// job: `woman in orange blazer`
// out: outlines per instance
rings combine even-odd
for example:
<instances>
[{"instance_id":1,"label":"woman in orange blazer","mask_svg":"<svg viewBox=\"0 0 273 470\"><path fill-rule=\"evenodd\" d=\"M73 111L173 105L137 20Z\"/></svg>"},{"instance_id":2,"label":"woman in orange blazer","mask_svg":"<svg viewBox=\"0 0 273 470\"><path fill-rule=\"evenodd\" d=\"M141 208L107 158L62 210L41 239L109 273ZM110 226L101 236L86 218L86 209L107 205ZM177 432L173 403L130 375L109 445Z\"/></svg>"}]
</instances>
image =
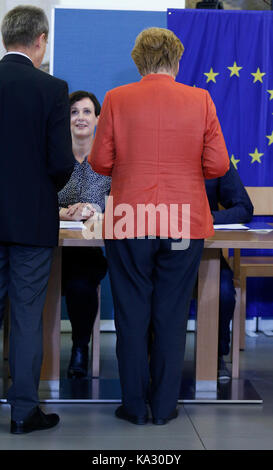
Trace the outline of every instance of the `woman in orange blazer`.
<instances>
[{"instance_id":1,"label":"woman in orange blazer","mask_svg":"<svg viewBox=\"0 0 273 470\"><path fill-rule=\"evenodd\" d=\"M117 338L117 353L122 392L122 404L116 411L116 416L137 424L145 424L148 419L147 402L150 406L154 424L164 424L177 416L176 406L179 395L184 353L188 308L202 253L204 238L213 235L213 222L206 194L204 179L223 176L229 168L229 158L214 105L207 91L177 83L175 79L184 48L180 41L171 31L160 28L147 28L137 38L131 55L142 77L139 82L119 87L108 92L104 100L96 135L89 161L94 171L104 175L112 176L112 187L105 214L104 236L114 303ZM153 340L148 352L150 326L153 332ZM173 239L183 241L180 246Z\"/></svg>"}]
</instances>

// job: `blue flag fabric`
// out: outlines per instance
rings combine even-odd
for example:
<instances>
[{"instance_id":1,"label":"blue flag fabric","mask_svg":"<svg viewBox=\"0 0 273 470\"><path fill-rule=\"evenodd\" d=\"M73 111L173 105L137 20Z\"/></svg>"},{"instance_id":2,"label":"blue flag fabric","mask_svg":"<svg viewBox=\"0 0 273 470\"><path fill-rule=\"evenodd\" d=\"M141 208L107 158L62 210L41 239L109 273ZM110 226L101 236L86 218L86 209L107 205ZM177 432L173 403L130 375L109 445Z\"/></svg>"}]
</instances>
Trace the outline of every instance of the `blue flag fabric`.
<instances>
[{"instance_id":1,"label":"blue flag fabric","mask_svg":"<svg viewBox=\"0 0 273 470\"><path fill-rule=\"evenodd\" d=\"M272 186L273 182L273 12L265 11L185 10L168 9L167 15L168 27L179 37L185 48L180 64L180 70L176 80L188 85L207 89L210 93L215 104L225 139L230 158L234 166L238 171L245 186Z\"/></svg>"},{"instance_id":2,"label":"blue flag fabric","mask_svg":"<svg viewBox=\"0 0 273 470\"><path fill-rule=\"evenodd\" d=\"M180 64L180 70L176 80L185 84L207 89L210 93L214 101L232 163L238 171L245 186L273 186L273 12L263 11L185 10L169 9L167 13L168 28L179 37L185 48ZM272 317L272 297L273 279L268 279L249 278L247 282L247 317ZM270 250L241 250L241 255L261 255L268 256Z\"/></svg>"}]
</instances>

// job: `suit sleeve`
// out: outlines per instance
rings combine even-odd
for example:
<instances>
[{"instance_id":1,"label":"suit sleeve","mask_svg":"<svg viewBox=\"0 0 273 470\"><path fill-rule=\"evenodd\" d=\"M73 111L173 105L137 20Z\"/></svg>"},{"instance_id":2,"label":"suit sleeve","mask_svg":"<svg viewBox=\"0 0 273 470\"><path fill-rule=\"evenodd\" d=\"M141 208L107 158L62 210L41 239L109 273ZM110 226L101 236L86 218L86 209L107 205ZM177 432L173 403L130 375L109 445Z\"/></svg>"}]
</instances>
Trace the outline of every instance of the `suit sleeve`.
<instances>
[{"instance_id":1,"label":"suit sleeve","mask_svg":"<svg viewBox=\"0 0 273 470\"><path fill-rule=\"evenodd\" d=\"M97 128L94 141L91 152L88 158L88 162L89 162L93 170L98 173L107 176L111 176L115 160L115 146L114 137L113 120L111 104L111 98L109 92L108 92L105 97L102 107Z\"/></svg>"},{"instance_id":2,"label":"suit sleeve","mask_svg":"<svg viewBox=\"0 0 273 470\"><path fill-rule=\"evenodd\" d=\"M203 174L206 179L210 179L223 176L229 169L230 162L227 150L221 128L218 118L217 118L215 106L208 92L206 92L206 106L207 110L203 149L202 163L203 169Z\"/></svg>"},{"instance_id":3,"label":"suit sleeve","mask_svg":"<svg viewBox=\"0 0 273 470\"><path fill-rule=\"evenodd\" d=\"M242 223L246 223L251 221L253 214L253 205L243 184L235 168L231 165L229 170L223 177L219 179L219 202L225 209L217 211L212 211L214 218L214 223L217 224Z\"/></svg>"},{"instance_id":4,"label":"suit sleeve","mask_svg":"<svg viewBox=\"0 0 273 470\"><path fill-rule=\"evenodd\" d=\"M72 143L70 127L70 109L68 95L68 88L66 82L61 82L61 86L56 97L54 105L48 120L47 131L47 164L48 172L56 187L57 191L59 191L65 186L69 179L74 168L75 163L75 159L72 152Z\"/></svg>"}]
</instances>

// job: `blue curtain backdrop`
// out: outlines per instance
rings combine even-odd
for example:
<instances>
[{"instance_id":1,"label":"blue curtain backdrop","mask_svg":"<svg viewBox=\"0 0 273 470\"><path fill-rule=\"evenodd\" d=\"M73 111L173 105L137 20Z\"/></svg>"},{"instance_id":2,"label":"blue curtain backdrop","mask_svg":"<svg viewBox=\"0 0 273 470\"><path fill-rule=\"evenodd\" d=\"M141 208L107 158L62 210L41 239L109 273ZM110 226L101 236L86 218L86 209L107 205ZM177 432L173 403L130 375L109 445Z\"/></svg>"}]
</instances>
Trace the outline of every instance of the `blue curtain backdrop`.
<instances>
[{"instance_id":1,"label":"blue curtain backdrop","mask_svg":"<svg viewBox=\"0 0 273 470\"><path fill-rule=\"evenodd\" d=\"M272 186L273 180L273 12L250 11L184 10L169 9L167 13L168 26L181 40L185 48L181 61L177 81L192 86L203 88L209 91L216 106L231 161L238 171L245 186ZM248 278L247 309L249 317L256 316L273 317L273 279L262 279ZM257 255L269 255L268 250L261 250ZM242 254L250 254L250 250L246 251Z\"/></svg>"},{"instance_id":2,"label":"blue curtain backdrop","mask_svg":"<svg viewBox=\"0 0 273 470\"><path fill-rule=\"evenodd\" d=\"M130 82L139 80L140 76L134 64L130 54L136 37L141 30L150 26L167 27L166 12L158 11L95 10L94 9L60 8L56 7L54 18L54 37L53 74L67 81L69 86L69 93L80 89L93 91L102 104L106 92L110 89ZM102 282L101 299L101 319L113 319L113 305L109 278L108 273ZM62 319L68 319L65 303L63 298L62 307Z\"/></svg>"}]
</instances>

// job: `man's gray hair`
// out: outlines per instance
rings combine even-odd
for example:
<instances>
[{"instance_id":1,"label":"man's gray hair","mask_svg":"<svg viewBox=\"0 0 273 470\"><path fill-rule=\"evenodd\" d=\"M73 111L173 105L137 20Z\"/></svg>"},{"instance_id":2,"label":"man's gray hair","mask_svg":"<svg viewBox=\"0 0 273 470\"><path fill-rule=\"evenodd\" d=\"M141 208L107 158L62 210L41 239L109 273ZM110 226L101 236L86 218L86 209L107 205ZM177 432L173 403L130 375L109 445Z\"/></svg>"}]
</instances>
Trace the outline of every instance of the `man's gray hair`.
<instances>
[{"instance_id":1,"label":"man's gray hair","mask_svg":"<svg viewBox=\"0 0 273 470\"><path fill-rule=\"evenodd\" d=\"M40 8L28 5L20 5L9 11L4 17L1 28L3 42L6 48L16 45L24 46L28 47L34 42L37 37L44 33L48 38L49 28L48 20L44 11Z\"/></svg>"}]
</instances>

